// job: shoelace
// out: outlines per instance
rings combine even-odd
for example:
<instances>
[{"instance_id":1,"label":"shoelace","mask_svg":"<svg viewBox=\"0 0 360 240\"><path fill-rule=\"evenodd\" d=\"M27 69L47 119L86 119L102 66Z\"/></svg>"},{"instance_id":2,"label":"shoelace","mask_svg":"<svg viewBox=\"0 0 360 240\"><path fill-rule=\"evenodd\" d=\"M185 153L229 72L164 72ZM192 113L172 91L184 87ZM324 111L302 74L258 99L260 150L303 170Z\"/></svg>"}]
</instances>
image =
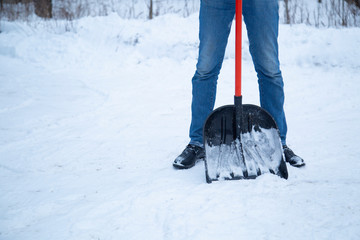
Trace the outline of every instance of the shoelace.
<instances>
[{"instance_id":1,"label":"shoelace","mask_svg":"<svg viewBox=\"0 0 360 240\"><path fill-rule=\"evenodd\" d=\"M188 145L185 150L187 154L189 151L194 151L195 154L198 154L201 148L195 145L188 144Z\"/></svg>"}]
</instances>

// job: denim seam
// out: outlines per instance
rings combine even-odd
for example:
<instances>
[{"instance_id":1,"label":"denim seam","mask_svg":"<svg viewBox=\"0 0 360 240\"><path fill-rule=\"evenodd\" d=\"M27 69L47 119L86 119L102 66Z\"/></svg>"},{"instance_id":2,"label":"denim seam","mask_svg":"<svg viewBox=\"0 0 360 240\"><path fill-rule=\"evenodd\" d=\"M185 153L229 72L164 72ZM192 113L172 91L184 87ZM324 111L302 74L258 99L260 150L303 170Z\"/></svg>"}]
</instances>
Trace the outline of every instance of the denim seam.
<instances>
[{"instance_id":1,"label":"denim seam","mask_svg":"<svg viewBox=\"0 0 360 240\"><path fill-rule=\"evenodd\" d=\"M260 105L263 107L264 104L263 103L264 96L263 89L263 81L260 77L259 79L259 83L260 89L259 88L260 96Z\"/></svg>"}]
</instances>

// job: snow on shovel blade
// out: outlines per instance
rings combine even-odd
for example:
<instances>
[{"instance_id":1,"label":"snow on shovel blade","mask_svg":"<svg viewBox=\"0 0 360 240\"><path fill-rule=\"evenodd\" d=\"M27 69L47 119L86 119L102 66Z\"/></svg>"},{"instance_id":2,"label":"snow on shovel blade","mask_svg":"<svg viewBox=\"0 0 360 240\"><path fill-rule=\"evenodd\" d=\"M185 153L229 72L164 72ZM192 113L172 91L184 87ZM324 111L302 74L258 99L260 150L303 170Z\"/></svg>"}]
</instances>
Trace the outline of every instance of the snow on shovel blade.
<instances>
[{"instance_id":1,"label":"snow on shovel blade","mask_svg":"<svg viewBox=\"0 0 360 240\"><path fill-rule=\"evenodd\" d=\"M289 177L283 155L279 132L276 124L270 114L260 107L253 105L246 104L242 106L242 112L241 131L240 138L236 137L235 122L235 105L230 105L221 107L212 112L205 122L204 129L204 142L206 155L205 159L206 175L206 179L208 183L219 180L252 179L264 173L272 173L286 179Z\"/></svg>"}]
</instances>

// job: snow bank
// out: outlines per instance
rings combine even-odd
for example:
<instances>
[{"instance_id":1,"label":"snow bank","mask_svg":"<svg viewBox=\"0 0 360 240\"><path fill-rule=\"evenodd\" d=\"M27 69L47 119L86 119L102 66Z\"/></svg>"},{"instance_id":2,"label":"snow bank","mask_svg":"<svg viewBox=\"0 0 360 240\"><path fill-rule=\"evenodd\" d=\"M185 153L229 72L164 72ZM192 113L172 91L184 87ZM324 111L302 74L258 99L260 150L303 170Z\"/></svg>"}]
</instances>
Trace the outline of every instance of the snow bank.
<instances>
[{"instance_id":1,"label":"snow bank","mask_svg":"<svg viewBox=\"0 0 360 240\"><path fill-rule=\"evenodd\" d=\"M291 27L280 25L280 55L286 90L286 110L289 128L288 143L308 163L304 169L289 168L289 177L287 181L272 175L264 175L256 180L223 182L210 184L205 183L204 167L202 163L187 171L175 171L170 164L186 145L190 118L191 80L196 62L198 40L197 35L198 20L196 14L184 19L175 15L161 16L152 21L124 20L114 14L107 17L84 18L69 24L65 22L40 22L35 26L19 22L3 22L0 37L0 194L0 238L5 240L30 239L214 239L360 239L359 176L358 171L360 167L358 141L360 114L359 50L360 29L317 29L300 25ZM218 86L217 106L233 103L234 58L234 35L232 32ZM256 77L246 44L247 40L244 32L244 103L259 104Z\"/></svg>"}]
</instances>

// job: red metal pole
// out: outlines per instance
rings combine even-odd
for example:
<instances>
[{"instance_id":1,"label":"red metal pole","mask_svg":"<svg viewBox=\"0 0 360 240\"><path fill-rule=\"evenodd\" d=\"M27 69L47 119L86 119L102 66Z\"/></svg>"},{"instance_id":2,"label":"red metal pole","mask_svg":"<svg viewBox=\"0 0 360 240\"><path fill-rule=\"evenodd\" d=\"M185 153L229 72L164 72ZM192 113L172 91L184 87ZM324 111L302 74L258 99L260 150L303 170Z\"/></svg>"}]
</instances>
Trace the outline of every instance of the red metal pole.
<instances>
[{"instance_id":1,"label":"red metal pole","mask_svg":"<svg viewBox=\"0 0 360 240\"><path fill-rule=\"evenodd\" d=\"M242 39L242 0L236 0L236 4L235 25L236 31L235 36L236 40L235 41L235 96L240 97L241 95L241 74L242 70L241 61Z\"/></svg>"}]
</instances>

